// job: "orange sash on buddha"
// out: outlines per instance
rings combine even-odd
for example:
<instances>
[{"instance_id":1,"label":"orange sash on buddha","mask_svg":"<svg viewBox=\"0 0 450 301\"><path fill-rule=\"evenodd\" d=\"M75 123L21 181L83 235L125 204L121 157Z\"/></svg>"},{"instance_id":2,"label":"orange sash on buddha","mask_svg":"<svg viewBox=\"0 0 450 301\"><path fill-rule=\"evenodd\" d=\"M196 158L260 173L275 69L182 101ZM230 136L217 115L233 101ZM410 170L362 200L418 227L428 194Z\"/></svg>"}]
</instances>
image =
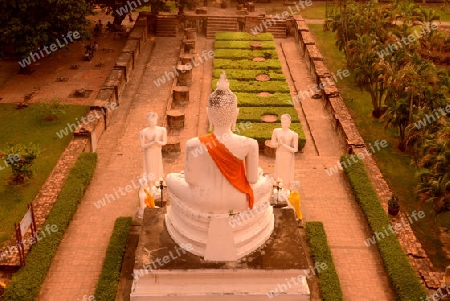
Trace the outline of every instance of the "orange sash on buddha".
<instances>
[{"instance_id":1,"label":"orange sash on buddha","mask_svg":"<svg viewBox=\"0 0 450 301\"><path fill-rule=\"evenodd\" d=\"M250 209L253 208L254 199L253 190L248 181L246 175L245 166L244 161L237 158L222 144L218 140L214 134L207 134L198 138L205 146L214 162L221 172L233 187L246 194Z\"/></svg>"}]
</instances>

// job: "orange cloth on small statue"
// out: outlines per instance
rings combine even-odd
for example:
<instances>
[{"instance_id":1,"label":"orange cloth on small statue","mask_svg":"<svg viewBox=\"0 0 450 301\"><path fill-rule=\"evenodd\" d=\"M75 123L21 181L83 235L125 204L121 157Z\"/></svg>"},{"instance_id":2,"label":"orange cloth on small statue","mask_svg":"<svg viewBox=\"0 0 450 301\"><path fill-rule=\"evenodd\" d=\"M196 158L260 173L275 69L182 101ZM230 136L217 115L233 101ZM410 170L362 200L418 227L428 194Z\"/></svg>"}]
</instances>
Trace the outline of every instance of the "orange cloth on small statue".
<instances>
[{"instance_id":1,"label":"orange cloth on small statue","mask_svg":"<svg viewBox=\"0 0 450 301\"><path fill-rule=\"evenodd\" d=\"M147 197L145 199L145 203L148 208L155 208L155 204L153 196L150 194L147 188L144 188L144 192L146 193Z\"/></svg>"},{"instance_id":2,"label":"orange cloth on small statue","mask_svg":"<svg viewBox=\"0 0 450 301\"><path fill-rule=\"evenodd\" d=\"M245 166L244 161L237 158L222 144L218 140L214 134L207 134L198 138L205 146L214 162L221 172L233 187L246 194L250 209L253 209L254 199L253 190L248 181L246 175Z\"/></svg>"}]
</instances>

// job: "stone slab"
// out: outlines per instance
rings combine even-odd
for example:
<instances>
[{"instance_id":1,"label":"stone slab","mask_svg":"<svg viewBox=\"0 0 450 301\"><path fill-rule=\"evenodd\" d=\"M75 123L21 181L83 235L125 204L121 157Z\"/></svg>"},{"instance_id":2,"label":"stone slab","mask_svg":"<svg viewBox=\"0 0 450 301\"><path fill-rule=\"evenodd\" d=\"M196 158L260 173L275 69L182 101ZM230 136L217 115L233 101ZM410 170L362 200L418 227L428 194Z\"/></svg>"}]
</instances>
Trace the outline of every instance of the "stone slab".
<instances>
[{"instance_id":1,"label":"stone slab","mask_svg":"<svg viewBox=\"0 0 450 301\"><path fill-rule=\"evenodd\" d=\"M301 239L298 233L298 226L293 209L274 208L275 223L275 227L271 236L261 248L250 254L235 262L210 262L188 252L184 253L180 251L181 255L162 265L157 264L157 268L162 270L171 269L185 270L192 269L248 269L271 270L298 269L307 269L308 265L305 252L302 245ZM144 214L139 244L136 250L135 269L140 269L149 263L161 261L165 256L169 256L174 253L179 249L178 245L172 240L166 228L164 221L164 217L166 213L166 207L161 208L146 209Z\"/></svg>"},{"instance_id":2,"label":"stone slab","mask_svg":"<svg viewBox=\"0 0 450 301\"><path fill-rule=\"evenodd\" d=\"M270 270L265 271L259 270L200 270L168 271L153 271L139 280L142 283L131 292L130 301L167 301L171 300L196 301L233 301L237 300L256 301L264 300L268 297L270 298L277 297L277 300L288 301L310 301L310 292L307 284L304 270Z\"/></svg>"}]
</instances>

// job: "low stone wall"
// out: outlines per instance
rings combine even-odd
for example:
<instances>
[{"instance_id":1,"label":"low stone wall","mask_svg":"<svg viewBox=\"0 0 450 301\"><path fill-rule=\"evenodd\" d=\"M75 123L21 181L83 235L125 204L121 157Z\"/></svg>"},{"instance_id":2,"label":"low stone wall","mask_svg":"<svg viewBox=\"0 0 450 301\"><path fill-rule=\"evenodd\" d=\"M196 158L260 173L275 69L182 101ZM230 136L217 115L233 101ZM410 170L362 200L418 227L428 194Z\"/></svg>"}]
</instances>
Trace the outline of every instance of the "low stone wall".
<instances>
[{"instance_id":1,"label":"low stone wall","mask_svg":"<svg viewBox=\"0 0 450 301\"><path fill-rule=\"evenodd\" d=\"M109 75L104 84L103 90L104 89L109 89L114 91L115 100L119 105L121 96L122 93L125 88L126 84L125 71L121 68L119 69L112 69ZM101 89L98 95L97 94L97 99L99 99L99 97L107 97L102 93L101 95Z\"/></svg>"},{"instance_id":2,"label":"low stone wall","mask_svg":"<svg viewBox=\"0 0 450 301\"><path fill-rule=\"evenodd\" d=\"M361 154L364 158L365 165L373 185L387 214L388 214L387 203L393 194L372 156L365 155L370 152L359 132L351 116L351 115L331 77L328 69L323 62L323 58L315 44L314 38L310 33L301 17L297 17L296 23L297 35L299 41L301 54L306 60L311 73L317 84L324 84L325 88L322 92L325 105L328 111L334 118L334 126L347 150L348 154ZM397 237L403 249L410 259L411 264L414 268L423 285L433 292L440 287L440 280L444 274L443 272L437 272L433 271L433 266L421 245L418 241L410 227L402 227L400 231L396 232ZM404 220L408 220L405 213L400 212L398 216L394 217L389 215L392 227Z\"/></svg>"}]
</instances>

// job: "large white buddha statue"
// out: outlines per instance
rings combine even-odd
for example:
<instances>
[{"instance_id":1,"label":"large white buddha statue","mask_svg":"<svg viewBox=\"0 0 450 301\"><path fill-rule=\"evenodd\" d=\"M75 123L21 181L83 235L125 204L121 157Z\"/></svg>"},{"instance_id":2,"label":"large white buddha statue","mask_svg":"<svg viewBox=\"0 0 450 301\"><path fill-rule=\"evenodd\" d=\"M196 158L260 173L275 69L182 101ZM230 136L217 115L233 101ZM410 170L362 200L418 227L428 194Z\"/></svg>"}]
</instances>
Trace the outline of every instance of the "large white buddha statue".
<instances>
[{"instance_id":1,"label":"large white buddha statue","mask_svg":"<svg viewBox=\"0 0 450 301\"><path fill-rule=\"evenodd\" d=\"M224 74L222 74L215 90L209 97L207 111L208 119L214 127L213 133L187 140L185 150L185 172L168 174L166 180L170 202L166 216L166 226L172 238L180 245L190 243L193 247L191 252L212 261L234 261L252 252L262 245L270 236L273 230L274 220L272 208L269 204L273 181L271 177L262 174L262 170L258 168L259 150L257 140L233 134L232 129L238 117L237 98L229 89L229 84Z\"/></svg>"}]
</instances>

